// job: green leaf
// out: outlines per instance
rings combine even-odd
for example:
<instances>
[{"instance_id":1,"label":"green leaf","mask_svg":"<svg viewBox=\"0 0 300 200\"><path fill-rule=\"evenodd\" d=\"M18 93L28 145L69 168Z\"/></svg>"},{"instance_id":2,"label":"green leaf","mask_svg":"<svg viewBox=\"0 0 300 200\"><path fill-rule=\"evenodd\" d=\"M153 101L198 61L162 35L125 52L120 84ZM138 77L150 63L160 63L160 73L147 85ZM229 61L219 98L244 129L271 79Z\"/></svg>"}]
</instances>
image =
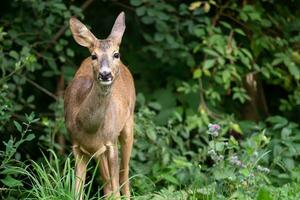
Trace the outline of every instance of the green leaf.
<instances>
[{"instance_id":1,"label":"green leaf","mask_svg":"<svg viewBox=\"0 0 300 200\"><path fill-rule=\"evenodd\" d=\"M291 170L295 168L295 161L291 158L283 158L283 160L285 167L289 170Z\"/></svg>"},{"instance_id":2,"label":"green leaf","mask_svg":"<svg viewBox=\"0 0 300 200\"><path fill-rule=\"evenodd\" d=\"M270 78L270 72L268 68L266 67L262 67L261 70L262 74L268 79Z\"/></svg>"},{"instance_id":3,"label":"green leaf","mask_svg":"<svg viewBox=\"0 0 300 200\"><path fill-rule=\"evenodd\" d=\"M150 102L148 105L149 107L154 109L158 111L162 109L162 107L160 103L156 102Z\"/></svg>"},{"instance_id":4,"label":"green leaf","mask_svg":"<svg viewBox=\"0 0 300 200\"><path fill-rule=\"evenodd\" d=\"M292 129L291 129L287 127L286 127L282 129L281 134L281 138L284 139L288 138L292 132Z\"/></svg>"},{"instance_id":5,"label":"green leaf","mask_svg":"<svg viewBox=\"0 0 300 200\"><path fill-rule=\"evenodd\" d=\"M13 50L9 52L9 55L17 60L19 59L19 54L15 51Z\"/></svg>"},{"instance_id":6,"label":"green leaf","mask_svg":"<svg viewBox=\"0 0 300 200\"><path fill-rule=\"evenodd\" d=\"M74 57L74 51L72 49L68 48L67 47L66 54L70 57Z\"/></svg>"},{"instance_id":7,"label":"green leaf","mask_svg":"<svg viewBox=\"0 0 300 200\"><path fill-rule=\"evenodd\" d=\"M246 102L245 101L250 99L250 98L247 94L245 89L243 88L238 87L234 87L233 90L234 94L233 92L233 99L237 99L242 103Z\"/></svg>"},{"instance_id":8,"label":"green leaf","mask_svg":"<svg viewBox=\"0 0 300 200\"><path fill-rule=\"evenodd\" d=\"M226 179L230 177L234 177L235 176L234 173L233 169L229 168L224 168L220 169L218 168L214 170L213 173L214 176L216 180Z\"/></svg>"},{"instance_id":9,"label":"green leaf","mask_svg":"<svg viewBox=\"0 0 300 200\"><path fill-rule=\"evenodd\" d=\"M173 176L168 174L164 174L163 176L163 180L164 179L167 181L176 185L180 185L179 181Z\"/></svg>"},{"instance_id":10,"label":"green leaf","mask_svg":"<svg viewBox=\"0 0 300 200\"><path fill-rule=\"evenodd\" d=\"M202 72L199 68L197 69L193 72L193 78L196 79L200 78L202 74Z\"/></svg>"},{"instance_id":11,"label":"green leaf","mask_svg":"<svg viewBox=\"0 0 300 200\"><path fill-rule=\"evenodd\" d=\"M154 38L155 41L159 42L163 41L164 37L164 35L160 33L155 33Z\"/></svg>"},{"instance_id":12,"label":"green leaf","mask_svg":"<svg viewBox=\"0 0 300 200\"><path fill-rule=\"evenodd\" d=\"M261 188L258 193L257 200L273 200L272 196L270 192L271 191L269 191L265 188Z\"/></svg>"},{"instance_id":13,"label":"green leaf","mask_svg":"<svg viewBox=\"0 0 300 200\"><path fill-rule=\"evenodd\" d=\"M189 10L193 10L192 11L200 7L202 3L201 1L196 1L192 3L191 3L189 7Z\"/></svg>"},{"instance_id":14,"label":"green leaf","mask_svg":"<svg viewBox=\"0 0 300 200\"><path fill-rule=\"evenodd\" d=\"M224 70L222 73L222 79L224 83L229 82L230 82L232 75L231 77L231 73L230 70Z\"/></svg>"},{"instance_id":15,"label":"green leaf","mask_svg":"<svg viewBox=\"0 0 300 200\"><path fill-rule=\"evenodd\" d=\"M67 9L65 4L63 3L59 3L53 2L55 3L49 4L51 5L55 8L59 10L66 10Z\"/></svg>"},{"instance_id":16,"label":"green leaf","mask_svg":"<svg viewBox=\"0 0 300 200\"><path fill-rule=\"evenodd\" d=\"M232 136L230 136L229 143L230 146L239 147L239 144L237 140Z\"/></svg>"},{"instance_id":17,"label":"green leaf","mask_svg":"<svg viewBox=\"0 0 300 200\"><path fill-rule=\"evenodd\" d=\"M170 154L166 152L163 153L162 162L165 166L166 165L169 163L170 159Z\"/></svg>"},{"instance_id":18,"label":"green leaf","mask_svg":"<svg viewBox=\"0 0 300 200\"><path fill-rule=\"evenodd\" d=\"M182 160L186 158L178 158L180 159L175 159L173 160L176 165L180 168L191 167L193 166L192 163L189 162L185 160Z\"/></svg>"},{"instance_id":19,"label":"green leaf","mask_svg":"<svg viewBox=\"0 0 300 200\"><path fill-rule=\"evenodd\" d=\"M222 21L218 22L226 28L230 30L232 29L232 26L228 23L224 21Z\"/></svg>"},{"instance_id":20,"label":"green leaf","mask_svg":"<svg viewBox=\"0 0 300 200\"><path fill-rule=\"evenodd\" d=\"M42 74L42 76L47 77L52 77L54 75L53 71L44 71Z\"/></svg>"},{"instance_id":21,"label":"green leaf","mask_svg":"<svg viewBox=\"0 0 300 200\"><path fill-rule=\"evenodd\" d=\"M67 80L71 80L73 77L75 73L75 71L74 67L66 65L65 64L62 68L62 71L64 75L64 78Z\"/></svg>"},{"instance_id":22,"label":"green leaf","mask_svg":"<svg viewBox=\"0 0 300 200\"><path fill-rule=\"evenodd\" d=\"M143 106L144 105L146 101L145 97L142 93L138 93L136 99L136 100L139 104Z\"/></svg>"},{"instance_id":23,"label":"green leaf","mask_svg":"<svg viewBox=\"0 0 300 200\"><path fill-rule=\"evenodd\" d=\"M216 151L220 152L224 150L224 142L216 142L215 145Z\"/></svg>"},{"instance_id":24,"label":"green leaf","mask_svg":"<svg viewBox=\"0 0 300 200\"><path fill-rule=\"evenodd\" d=\"M35 97L36 96L30 95L27 99L27 103L32 103L34 101Z\"/></svg>"},{"instance_id":25,"label":"green leaf","mask_svg":"<svg viewBox=\"0 0 300 200\"><path fill-rule=\"evenodd\" d=\"M215 57L219 57L219 54L215 51L212 50L208 48L203 48L203 51L207 54Z\"/></svg>"},{"instance_id":26,"label":"green leaf","mask_svg":"<svg viewBox=\"0 0 300 200\"><path fill-rule=\"evenodd\" d=\"M147 16L143 16L141 20L142 22L146 24L150 24L154 22L154 18L152 17Z\"/></svg>"},{"instance_id":27,"label":"green leaf","mask_svg":"<svg viewBox=\"0 0 300 200\"><path fill-rule=\"evenodd\" d=\"M169 15L168 15L163 12L159 12L158 11L157 16L160 20L168 20L169 19Z\"/></svg>"},{"instance_id":28,"label":"green leaf","mask_svg":"<svg viewBox=\"0 0 300 200\"><path fill-rule=\"evenodd\" d=\"M143 2L144 1L138 0L130 0L131 5L136 6L140 6Z\"/></svg>"},{"instance_id":29,"label":"green leaf","mask_svg":"<svg viewBox=\"0 0 300 200\"><path fill-rule=\"evenodd\" d=\"M67 59L63 56L60 56L58 57L60 61L64 63L66 60Z\"/></svg>"},{"instance_id":30,"label":"green leaf","mask_svg":"<svg viewBox=\"0 0 300 200\"><path fill-rule=\"evenodd\" d=\"M246 35L242 29L237 28L233 30L235 31L235 32L241 35L246 36Z\"/></svg>"},{"instance_id":31,"label":"green leaf","mask_svg":"<svg viewBox=\"0 0 300 200\"><path fill-rule=\"evenodd\" d=\"M238 171L244 176L247 177L251 174L250 173L249 169L245 168L242 169Z\"/></svg>"},{"instance_id":32,"label":"green leaf","mask_svg":"<svg viewBox=\"0 0 300 200\"><path fill-rule=\"evenodd\" d=\"M22 127L17 121L13 121L14 124L17 129L21 134L22 131Z\"/></svg>"},{"instance_id":33,"label":"green leaf","mask_svg":"<svg viewBox=\"0 0 300 200\"><path fill-rule=\"evenodd\" d=\"M205 60L203 64L203 68L205 69L209 69L214 66L214 65L216 61L215 59L207 59L209 60Z\"/></svg>"},{"instance_id":34,"label":"green leaf","mask_svg":"<svg viewBox=\"0 0 300 200\"><path fill-rule=\"evenodd\" d=\"M21 181L14 178L8 175L7 177L6 175L6 178L1 180L1 182L5 185L10 188L19 186L23 186L22 182Z\"/></svg>"},{"instance_id":35,"label":"green leaf","mask_svg":"<svg viewBox=\"0 0 300 200\"><path fill-rule=\"evenodd\" d=\"M205 29L201 27L197 27L199 28L195 28L194 31L194 32L196 36L201 38L202 37L205 35Z\"/></svg>"},{"instance_id":36,"label":"green leaf","mask_svg":"<svg viewBox=\"0 0 300 200\"><path fill-rule=\"evenodd\" d=\"M297 80L299 80L300 78L300 71L298 67L299 66L294 65L296 64L292 62L293 63L289 63L288 67L289 71L293 77Z\"/></svg>"},{"instance_id":37,"label":"green leaf","mask_svg":"<svg viewBox=\"0 0 300 200\"><path fill-rule=\"evenodd\" d=\"M138 7L136 10L136 14L139 16L141 16L145 14L146 10L146 8L144 7Z\"/></svg>"},{"instance_id":38,"label":"green leaf","mask_svg":"<svg viewBox=\"0 0 300 200\"><path fill-rule=\"evenodd\" d=\"M0 174L4 174L9 175L17 173L18 170L20 170L13 167L9 167L11 168L6 168L0 172L2 173Z\"/></svg>"},{"instance_id":39,"label":"green leaf","mask_svg":"<svg viewBox=\"0 0 300 200\"><path fill-rule=\"evenodd\" d=\"M273 128L274 130L282 128L288 124L288 120L286 118L279 116L274 116L270 117L266 120L269 122L273 124Z\"/></svg>"},{"instance_id":40,"label":"green leaf","mask_svg":"<svg viewBox=\"0 0 300 200\"><path fill-rule=\"evenodd\" d=\"M156 134L155 130L153 129L155 128L150 127L152 128L147 129L146 132L147 135L150 140L155 141L157 137Z\"/></svg>"},{"instance_id":41,"label":"green leaf","mask_svg":"<svg viewBox=\"0 0 300 200\"><path fill-rule=\"evenodd\" d=\"M29 141L33 140L35 137L35 135L34 134L30 134L23 140Z\"/></svg>"},{"instance_id":42,"label":"green leaf","mask_svg":"<svg viewBox=\"0 0 300 200\"><path fill-rule=\"evenodd\" d=\"M230 124L230 128L236 132L242 134L243 134L243 133L239 125L240 124L234 123L231 122Z\"/></svg>"}]
</instances>

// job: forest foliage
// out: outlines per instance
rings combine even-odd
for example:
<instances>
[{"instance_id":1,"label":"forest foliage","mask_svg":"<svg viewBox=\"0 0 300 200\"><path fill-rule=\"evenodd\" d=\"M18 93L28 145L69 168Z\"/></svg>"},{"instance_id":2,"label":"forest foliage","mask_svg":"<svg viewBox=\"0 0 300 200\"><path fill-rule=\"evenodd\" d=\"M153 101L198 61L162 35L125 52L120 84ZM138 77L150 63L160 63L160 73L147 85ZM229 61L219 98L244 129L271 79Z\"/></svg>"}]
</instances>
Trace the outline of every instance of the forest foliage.
<instances>
[{"instance_id":1,"label":"forest foliage","mask_svg":"<svg viewBox=\"0 0 300 200\"><path fill-rule=\"evenodd\" d=\"M300 199L300 130L299 126L300 96L300 4L293 0L245 0L241 1L227 0L188 1L132 0L127 1L83 0L72 1L58 0L14 0L1 2L0 35L0 65L1 69L0 86L0 197L6 199L34 198L38 199L49 196L55 199L72 199L74 175L70 143L64 124L63 111L63 91L83 59L89 55L88 51L75 43L68 27L69 18L74 15L91 27L92 32L99 38L106 38L119 11L125 11L127 25L121 48L122 59L134 76L137 94L135 140L130 172L133 195L138 199L228 199ZM91 180L86 187L90 200L100 194L101 181L92 169L90 176ZM56 186L60 179L66 181Z\"/></svg>"}]
</instances>

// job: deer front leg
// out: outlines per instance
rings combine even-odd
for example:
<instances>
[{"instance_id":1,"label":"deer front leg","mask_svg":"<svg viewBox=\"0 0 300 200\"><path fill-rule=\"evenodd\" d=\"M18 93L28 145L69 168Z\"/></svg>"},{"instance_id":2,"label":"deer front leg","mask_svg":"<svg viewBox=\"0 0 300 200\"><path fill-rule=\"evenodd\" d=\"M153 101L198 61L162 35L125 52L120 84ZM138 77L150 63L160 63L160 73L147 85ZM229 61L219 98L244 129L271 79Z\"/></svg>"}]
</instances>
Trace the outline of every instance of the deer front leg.
<instances>
[{"instance_id":1,"label":"deer front leg","mask_svg":"<svg viewBox=\"0 0 300 200\"><path fill-rule=\"evenodd\" d=\"M75 185L76 185L75 192L75 199L79 199L82 200L83 198L83 189L85 181L86 175L86 170L88 162L88 156L86 155L80 150L78 145L74 145L73 148L73 153L75 157L76 178Z\"/></svg>"},{"instance_id":2,"label":"deer front leg","mask_svg":"<svg viewBox=\"0 0 300 200\"><path fill-rule=\"evenodd\" d=\"M114 197L118 197L120 196L119 187L119 171L118 154L118 149L117 145L111 145L113 146L108 146L107 152L108 156L108 160L109 168L111 183L112 191L114 195Z\"/></svg>"},{"instance_id":3,"label":"deer front leg","mask_svg":"<svg viewBox=\"0 0 300 200\"><path fill-rule=\"evenodd\" d=\"M110 178L110 176L108 160L106 153L106 152L102 154L97 158L98 163L99 161L100 163L100 170L101 176L104 182L104 195L108 197L112 190Z\"/></svg>"},{"instance_id":4,"label":"deer front leg","mask_svg":"<svg viewBox=\"0 0 300 200\"><path fill-rule=\"evenodd\" d=\"M128 199L130 199L129 178L128 180L129 172L129 162L131 154L133 143L133 125L134 127L133 116L126 124L124 128L121 133L119 140L121 144L121 154L122 158L121 159L120 178L121 193Z\"/></svg>"}]
</instances>

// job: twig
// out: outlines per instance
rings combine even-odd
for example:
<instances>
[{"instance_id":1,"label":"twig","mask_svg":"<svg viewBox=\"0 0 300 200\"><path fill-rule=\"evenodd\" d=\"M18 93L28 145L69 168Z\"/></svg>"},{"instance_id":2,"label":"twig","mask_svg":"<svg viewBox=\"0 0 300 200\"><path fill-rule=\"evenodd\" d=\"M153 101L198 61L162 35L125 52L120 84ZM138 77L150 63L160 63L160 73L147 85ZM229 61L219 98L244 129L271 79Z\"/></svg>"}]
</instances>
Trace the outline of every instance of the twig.
<instances>
[{"instance_id":1,"label":"twig","mask_svg":"<svg viewBox=\"0 0 300 200\"><path fill-rule=\"evenodd\" d=\"M7 80L21 69L24 67L22 66L14 70L9 74L5 76L0 79L0 84L3 82L7 81Z\"/></svg>"},{"instance_id":2,"label":"twig","mask_svg":"<svg viewBox=\"0 0 300 200\"><path fill-rule=\"evenodd\" d=\"M199 109L203 108L207 113L210 116L215 119L219 119L220 117L216 114L211 111L208 107L205 100L202 79L201 77L198 78L199 86L199 94L200 98ZM221 5L220 8L214 17L213 16L212 22L212 26L215 27L220 17L223 12L223 10L227 7L228 3L228 2L224 4L226 5ZM210 36L213 33L209 33ZM206 58L206 54L204 58L205 60Z\"/></svg>"},{"instance_id":3,"label":"twig","mask_svg":"<svg viewBox=\"0 0 300 200\"><path fill-rule=\"evenodd\" d=\"M226 8L229 3L229 1L228 1L223 5L221 5L219 10L217 12L215 16L213 17L212 22L212 26L215 27L219 19L223 13L224 9Z\"/></svg>"},{"instance_id":4,"label":"twig","mask_svg":"<svg viewBox=\"0 0 300 200\"><path fill-rule=\"evenodd\" d=\"M55 100L57 101L58 100L57 96L56 96L52 93L43 87L39 85L33 81L27 78L25 78L26 80L27 81L34 86L46 94L51 97Z\"/></svg>"},{"instance_id":5,"label":"twig","mask_svg":"<svg viewBox=\"0 0 300 200\"><path fill-rule=\"evenodd\" d=\"M247 29L248 30L250 30L246 25L232 16L226 13L223 13L220 15L228 18L237 24L238 24L243 27Z\"/></svg>"},{"instance_id":6,"label":"twig","mask_svg":"<svg viewBox=\"0 0 300 200\"><path fill-rule=\"evenodd\" d=\"M216 114L211 111L206 104L203 92L204 91L203 86L202 80L201 77L198 79L199 83L199 92L200 100L199 109L203 108L206 111L208 115L215 119L219 119L220 117Z\"/></svg>"},{"instance_id":7,"label":"twig","mask_svg":"<svg viewBox=\"0 0 300 200\"><path fill-rule=\"evenodd\" d=\"M29 45L33 48L39 45L46 44L48 44L52 42L53 41L47 41L49 40L45 41L39 41L35 42L31 45Z\"/></svg>"},{"instance_id":8,"label":"twig","mask_svg":"<svg viewBox=\"0 0 300 200\"><path fill-rule=\"evenodd\" d=\"M228 54L231 54L232 50L232 42L234 34L234 32L235 31L231 30L229 36L228 37L227 46ZM229 57L230 63L233 64L233 62L232 57Z\"/></svg>"}]
</instances>

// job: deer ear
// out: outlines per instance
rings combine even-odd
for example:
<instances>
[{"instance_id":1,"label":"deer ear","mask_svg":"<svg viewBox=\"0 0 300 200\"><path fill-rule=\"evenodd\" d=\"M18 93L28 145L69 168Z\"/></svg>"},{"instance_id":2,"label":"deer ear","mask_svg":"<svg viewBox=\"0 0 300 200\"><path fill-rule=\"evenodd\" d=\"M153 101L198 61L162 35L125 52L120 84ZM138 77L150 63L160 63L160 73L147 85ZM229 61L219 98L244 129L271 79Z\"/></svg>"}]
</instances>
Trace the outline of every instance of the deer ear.
<instances>
[{"instance_id":1,"label":"deer ear","mask_svg":"<svg viewBox=\"0 0 300 200\"><path fill-rule=\"evenodd\" d=\"M111 32L109 36L109 38L111 38L118 44L120 44L122 40L122 37L124 33L126 27L125 22L125 16L124 12L122 12L118 15L117 19L116 19Z\"/></svg>"},{"instance_id":2,"label":"deer ear","mask_svg":"<svg viewBox=\"0 0 300 200\"><path fill-rule=\"evenodd\" d=\"M97 39L88 29L84 24L74 17L71 17L69 22L71 31L74 39L75 39L76 42L82 46L89 48L92 48L95 43Z\"/></svg>"}]
</instances>

